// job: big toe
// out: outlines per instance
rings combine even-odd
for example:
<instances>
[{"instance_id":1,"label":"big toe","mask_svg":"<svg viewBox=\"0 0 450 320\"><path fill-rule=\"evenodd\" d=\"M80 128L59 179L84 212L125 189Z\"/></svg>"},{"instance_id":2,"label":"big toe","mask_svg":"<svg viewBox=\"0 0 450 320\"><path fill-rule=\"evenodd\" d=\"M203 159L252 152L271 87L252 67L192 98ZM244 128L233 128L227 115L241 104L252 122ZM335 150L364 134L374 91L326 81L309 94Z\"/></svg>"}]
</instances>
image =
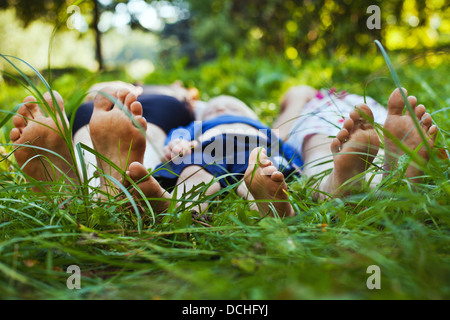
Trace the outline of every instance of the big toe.
<instances>
[{"instance_id":1,"label":"big toe","mask_svg":"<svg viewBox=\"0 0 450 320\"><path fill-rule=\"evenodd\" d=\"M43 113L35 97L31 96L29 96L24 99L24 104L20 109L19 107L18 113L24 116L29 117L31 114L31 118L35 118L43 115Z\"/></svg>"},{"instance_id":2,"label":"big toe","mask_svg":"<svg viewBox=\"0 0 450 320\"><path fill-rule=\"evenodd\" d=\"M129 165L129 167L127 173L133 181L137 181L142 179L143 178L148 175L148 172L146 168L141 163L137 162L134 162Z\"/></svg>"},{"instance_id":3,"label":"big toe","mask_svg":"<svg viewBox=\"0 0 450 320\"><path fill-rule=\"evenodd\" d=\"M275 171L271 176L272 181L276 182L281 183L284 181L284 175L283 173L279 171Z\"/></svg>"},{"instance_id":4,"label":"big toe","mask_svg":"<svg viewBox=\"0 0 450 320\"><path fill-rule=\"evenodd\" d=\"M255 165L259 165L262 160L266 158L267 158L265 150L263 147L258 147L253 149L249 156L249 164Z\"/></svg>"},{"instance_id":5,"label":"big toe","mask_svg":"<svg viewBox=\"0 0 450 320\"><path fill-rule=\"evenodd\" d=\"M360 125L366 123L372 123L374 122L374 118L373 114L371 110L367 105L363 104L358 104L355 108L350 114L350 118L353 120L356 125Z\"/></svg>"},{"instance_id":6,"label":"big toe","mask_svg":"<svg viewBox=\"0 0 450 320\"><path fill-rule=\"evenodd\" d=\"M402 94L400 90L401 89L396 88L393 92L390 97L388 103L388 114L393 115L401 115L403 114L403 110L405 106L405 102ZM405 96L407 96L407 90L403 88L402 87L402 92L403 90Z\"/></svg>"},{"instance_id":7,"label":"big toe","mask_svg":"<svg viewBox=\"0 0 450 320\"><path fill-rule=\"evenodd\" d=\"M94 111L107 111L111 110L111 109L114 104L113 100L116 98L117 94L117 90L116 90L112 87L106 87L99 91L96 95L94 101Z\"/></svg>"},{"instance_id":8,"label":"big toe","mask_svg":"<svg viewBox=\"0 0 450 320\"><path fill-rule=\"evenodd\" d=\"M51 110L56 111L58 109L62 111L64 110L64 104L62 96L56 91L54 90L53 89L52 93L48 92L45 92L43 96L44 99Z\"/></svg>"}]
</instances>

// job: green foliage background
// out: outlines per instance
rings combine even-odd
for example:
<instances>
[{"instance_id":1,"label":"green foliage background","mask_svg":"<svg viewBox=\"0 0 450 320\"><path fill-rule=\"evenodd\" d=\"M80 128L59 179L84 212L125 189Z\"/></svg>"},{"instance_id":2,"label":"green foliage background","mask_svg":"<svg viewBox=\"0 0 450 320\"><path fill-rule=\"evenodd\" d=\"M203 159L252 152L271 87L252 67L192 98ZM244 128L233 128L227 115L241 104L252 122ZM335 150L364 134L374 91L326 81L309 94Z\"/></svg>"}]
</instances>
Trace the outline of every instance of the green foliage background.
<instances>
[{"instance_id":1,"label":"green foliage background","mask_svg":"<svg viewBox=\"0 0 450 320\"><path fill-rule=\"evenodd\" d=\"M211 203L209 212L212 218L208 224L193 221L188 209L171 210L155 221L148 207L140 217L130 208L130 199L111 199L105 203L98 203L84 184L76 192L57 182L44 198L33 193L14 160L8 136L13 123L0 120L0 136L2 159L0 163L0 299L328 299L448 299L450 295L449 249L450 231L449 173L448 160L433 156L423 184L414 190L400 173L387 179L382 187L351 197L320 202L313 200L314 184L320 177L289 179L291 202L300 215L292 219L263 219L231 190L199 199ZM335 88L362 95L369 95L384 105L395 86L385 61L375 45L371 34L358 45L348 34L354 31L335 10L348 6L362 19L366 16L352 2L258 1L239 2L230 0L212 1L202 7L201 1L191 0L192 12L199 12L191 22L192 40L198 45L191 56L167 46L155 63L155 70L141 81L150 84L167 84L179 79L188 87L197 87L203 100L222 94L231 94L243 100L257 112L263 121L270 125L279 112L279 101L284 92L293 85L306 84L319 88ZM444 33L437 42L418 44L411 50L387 51L403 86L428 108L440 130L436 148L449 152L449 57ZM98 72L85 68L65 66L64 69L41 70L53 89L58 90L65 99L67 112L75 110L89 87L96 82L113 80L136 81L124 68L117 67ZM1 119L5 119L35 87L42 93L47 89L27 65L14 60L19 70L29 75L32 81L23 87L8 78L9 70L3 70L0 86ZM325 23L323 10L329 12L332 29L319 23L317 37L327 50L313 51L317 44L304 42L315 19ZM427 9L448 14L448 5L438 1L417 1L416 11L427 21L432 15ZM68 291L66 268L74 263L82 269L82 290ZM367 268L370 264L381 267L381 290L367 290ZM399 23L392 26L405 29L413 39L418 30ZM400 0L389 3L394 12L400 8ZM297 56L285 54L289 47L295 48ZM184 200L205 189L200 185L193 194L186 195ZM388 30L382 29L381 35L388 43ZM309 15L305 11L309 6L314 8ZM381 174L374 166L372 174ZM447 28L444 19L440 28Z\"/></svg>"}]
</instances>

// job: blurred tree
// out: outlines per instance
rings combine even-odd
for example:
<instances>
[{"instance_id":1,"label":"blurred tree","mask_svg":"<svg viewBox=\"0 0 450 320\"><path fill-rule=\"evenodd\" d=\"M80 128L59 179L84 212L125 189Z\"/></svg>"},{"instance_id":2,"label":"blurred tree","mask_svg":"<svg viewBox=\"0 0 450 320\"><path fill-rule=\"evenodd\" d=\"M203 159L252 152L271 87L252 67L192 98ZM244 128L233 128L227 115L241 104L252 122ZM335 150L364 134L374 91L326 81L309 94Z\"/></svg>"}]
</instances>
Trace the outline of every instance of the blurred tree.
<instances>
[{"instance_id":1,"label":"blurred tree","mask_svg":"<svg viewBox=\"0 0 450 320\"><path fill-rule=\"evenodd\" d=\"M386 39L387 31L391 25L402 29L403 38L408 39L410 31L417 30L416 26L430 26L430 20L438 13L443 21L449 16L449 1L415 0L393 0L389 1L373 0L362 0L358 1L346 0L217 0L206 1L200 0L185 0L190 3L191 17L190 23L194 31L194 38L198 43L199 50L211 54L211 50L219 52L224 46L233 51L239 48L248 48L248 43L256 40L259 44L255 52L260 54L262 47L265 53L276 52L285 52L288 57L313 57L318 54L329 56L337 54L358 54L367 51L369 45L376 39L384 43ZM372 5L378 5L381 10L381 29L369 29L366 23L370 15L366 9Z\"/></svg>"},{"instance_id":2,"label":"blurred tree","mask_svg":"<svg viewBox=\"0 0 450 320\"><path fill-rule=\"evenodd\" d=\"M372 44L375 39L390 44L392 49L435 48L449 45L448 34L441 37L449 28L450 2L443 0L394 0L388 1L372 0L240 0L60 0L0 0L0 8L14 7L18 16L25 25L37 19L44 19L52 22L59 21L63 27L68 17L67 7L73 3L81 8L81 12L89 15L89 27L95 32L96 46L96 55L99 67L103 68L101 33L99 23L103 14L126 10L129 18L128 25L132 28L140 28L149 31L144 25L156 18L146 17L144 22L140 11L129 10L132 3L147 6L151 4L153 10L170 6L183 10L188 3L189 14L180 18L167 20L161 34L164 41L162 55L169 60L181 56L187 57L189 67L221 54L233 54L242 49L245 53L256 54L284 53L289 60L299 60L320 55L330 56L366 53L370 50L377 50ZM367 27L367 20L371 14L366 11L371 4L381 7L381 29L371 29Z\"/></svg>"},{"instance_id":3,"label":"blurred tree","mask_svg":"<svg viewBox=\"0 0 450 320\"><path fill-rule=\"evenodd\" d=\"M102 32L99 28L100 19L103 13L108 12L114 13L117 6L127 4L130 0L110 0L106 1L94 0L0 0L0 9L4 9L12 7L16 10L16 15L23 23L25 27L35 20L43 20L57 25L57 29L66 27L70 15L76 12L80 13L84 16L85 13L89 13L88 18L90 29L95 33L95 53L99 68L101 71L104 67L102 49ZM137 17L140 12L130 13L130 19L128 23L130 27L148 30L143 27ZM178 0L141 0L142 4L155 2L170 3L175 2ZM80 10L73 10L72 5L77 6Z\"/></svg>"},{"instance_id":4,"label":"blurred tree","mask_svg":"<svg viewBox=\"0 0 450 320\"><path fill-rule=\"evenodd\" d=\"M22 21L25 27L35 20L42 20L53 23L56 23L58 28L65 26L68 18L74 11L68 10L70 3L65 0L0 0L0 9L5 9L9 7L15 7L17 17ZM96 0L90 0L88 1L72 1L72 3L76 3L77 6L81 6L84 12L92 12L92 21L90 26L95 33L95 40L96 44L95 49L96 57L100 71L103 69L103 59L101 41L101 33L98 28L101 10L101 4Z\"/></svg>"}]
</instances>

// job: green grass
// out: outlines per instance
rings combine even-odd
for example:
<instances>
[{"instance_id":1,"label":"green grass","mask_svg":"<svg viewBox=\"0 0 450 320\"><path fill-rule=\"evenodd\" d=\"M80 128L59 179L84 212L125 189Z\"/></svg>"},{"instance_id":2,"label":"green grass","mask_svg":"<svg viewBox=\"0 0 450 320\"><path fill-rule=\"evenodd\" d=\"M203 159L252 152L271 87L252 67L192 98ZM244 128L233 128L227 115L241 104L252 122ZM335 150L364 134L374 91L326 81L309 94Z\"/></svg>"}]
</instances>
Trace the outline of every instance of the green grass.
<instances>
[{"instance_id":1,"label":"green grass","mask_svg":"<svg viewBox=\"0 0 450 320\"><path fill-rule=\"evenodd\" d=\"M97 202L85 183L75 190L56 182L44 197L34 193L12 157L0 161L0 298L9 299L360 299L450 299L450 192L448 160L441 160L435 154L427 166L424 182L414 189L402 175L402 169L387 178L379 187L351 197L320 202L313 200L314 184L320 177L290 178L289 183L290 200L299 215L291 219L261 218L230 188L211 197L200 196L200 201L210 201L211 222L194 222L187 208L171 209L156 219L148 206L136 212L130 198L111 199L105 203ZM220 94L232 94L244 100L269 124L277 114L279 97L291 85L306 83L318 87L335 87L362 95L366 93L384 104L396 85L387 65L381 55L376 57L349 58L346 62L319 59L294 66L279 58L258 58L251 61L243 57L229 57L205 64L194 70L186 69L182 63L174 64L170 69L156 72L146 80L150 83L168 83L180 78L185 84L198 86L204 99ZM440 130L436 147L449 151L448 112L449 72L448 55L440 55L440 63L427 61L427 57L395 57L393 66L401 83L432 111L434 119ZM111 78L108 74L97 76L81 71L55 78L49 85L59 91L67 101L66 110L74 110L90 84ZM11 84L1 83L0 97L4 107L0 119L5 119L28 92L45 92L44 83L25 79L25 89ZM82 290L68 290L66 268L71 265L78 265L82 272ZM378 265L381 270L381 290L369 290L366 286L369 265ZM8 138L11 121L1 121L0 140L7 154L13 150ZM207 186L201 185L193 193L202 193ZM372 174L382 174L374 166ZM186 201L195 194L186 194Z\"/></svg>"}]
</instances>

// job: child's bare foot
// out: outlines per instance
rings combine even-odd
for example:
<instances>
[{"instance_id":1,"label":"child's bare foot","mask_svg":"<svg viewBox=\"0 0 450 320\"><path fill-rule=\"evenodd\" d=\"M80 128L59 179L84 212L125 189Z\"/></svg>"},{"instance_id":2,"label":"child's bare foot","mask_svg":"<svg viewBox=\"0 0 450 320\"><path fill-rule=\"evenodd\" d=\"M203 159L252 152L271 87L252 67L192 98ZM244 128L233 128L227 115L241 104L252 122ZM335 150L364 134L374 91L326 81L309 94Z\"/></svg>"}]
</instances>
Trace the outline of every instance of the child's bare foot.
<instances>
[{"instance_id":1,"label":"child's bare foot","mask_svg":"<svg viewBox=\"0 0 450 320\"><path fill-rule=\"evenodd\" d=\"M287 187L283 174L277 170L267 156L265 149L261 148L255 148L251 153L249 157L249 165L245 173L244 180L252 196L257 200L268 201L266 202L257 201L257 205L261 215L264 216L270 212L271 212L271 203L280 217L290 217L294 216L294 211L286 193Z\"/></svg>"},{"instance_id":2,"label":"child's bare foot","mask_svg":"<svg viewBox=\"0 0 450 320\"><path fill-rule=\"evenodd\" d=\"M388 102L388 114L384 126L384 130L388 132L401 141L409 149L413 151L423 143L420 132L415 128L413 116L419 121L421 129L431 150L433 149L436 136L438 130L436 126L432 124L431 116L427 113L423 105L417 105L417 99L413 96L407 97L408 101L414 112L412 116L407 110L404 116L403 111L405 107L405 102L399 89L396 89L391 95ZM391 171L397 167L398 158L405 153L390 139L385 134L385 147L386 151L385 162L385 169ZM412 178L421 176L423 173L413 161L406 170L406 177ZM417 153L427 162L429 158L429 152L424 144ZM411 179L416 182L420 182L420 178ZM407 91L403 89L406 97Z\"/></svg>"},{"instance_id":3,"label":"child's bare foot","mask_svg":"<svg viewBox=\"0 0 450 320\"><path fill-rule=\"evenodd\" d=\"M97 157L97 163L101 171L105 174L110 175L118 181L122 181L123 174L130 163L135 162L143 163L144 154L146 146L145 130L147 129L147 123L143 116L142 105L136 100L136 96L128 91L123 89L115 92L106 87L103 92L115 97L130 114L133 119L140 125L141 129L135 126L129 115L123 111L119 105L112 102L101 93L97 94L94 103L94 111L89 126L92 140L95 150L112 162L122 170L120 171L116 170L106 162ZM106 178L101 176L101 189L108 192L109 187Z\"/></svg>"},{"instance_id":4,"label":"child's bare foot","mask_svg":"<svg viewBox=\"0 0 450 320\"><path fill-rule=\"evenodd\" d=\"M34 97L30 96L24 99L25 104L19 108L18 113L13 119L14 127L10 133L10 139L15 144L25 144L15 151L14 155L20 167L24 165L23 170L28 176L38 181L55 181L63 177L70 179L75 179L76 177L71 156L66 143L63 138L64 134L62 123L64 122L68 125L68 121L64 111L64 106L62 97L55 91L52 91L63 114L63 119L61 119L57 110L53 103L51 94L49 92L45 93L43 97L48 104L55 112L58 124L50 117L45 115L41 108ZM37 186L32 189L37 192L46 190ZM47 150L38 149L42 148Z\"/></svg>"},{"instance_id":5,"label":"child's bare foot","mask_svg":"<svg viewBox=\"0 0 450 320\"><path fill-rule=\"evenodd\" d=\"M368 169L379 150L380 142L377 133L373 126L373 114L368 106L361 104L354 109L350 114L350 118L345 121L343 127L331 144L331 150L333 154L334 167L329 177L323 183L326 185L321 189L335 196L345 195L353 191L357 191L361 186L361 179L356 179L347 183L346 182Z\"/></svg>"},{"instance_id":6,"label":"child's bare foot","mask_svg":"<svg viewBox=\"0 0 450 320\"><path fill-rule=\"evenodd\" d=\"M134 162L130 164L128 169L126 173L134 182L138 182L137 184L140 189L146 198L157 198L161 200L149 200L150 203L153 209L156 213L160 213L166 210L169 206L171 197L169 193L161 187L157 181L152 176L148 176L148 172L146 168L140 162ZM134 190L132 195L138 199L142 198L141 194L138 191ZM167 201L161 201L163 199L167 199Z\"/></svg>"}]
</instances>

